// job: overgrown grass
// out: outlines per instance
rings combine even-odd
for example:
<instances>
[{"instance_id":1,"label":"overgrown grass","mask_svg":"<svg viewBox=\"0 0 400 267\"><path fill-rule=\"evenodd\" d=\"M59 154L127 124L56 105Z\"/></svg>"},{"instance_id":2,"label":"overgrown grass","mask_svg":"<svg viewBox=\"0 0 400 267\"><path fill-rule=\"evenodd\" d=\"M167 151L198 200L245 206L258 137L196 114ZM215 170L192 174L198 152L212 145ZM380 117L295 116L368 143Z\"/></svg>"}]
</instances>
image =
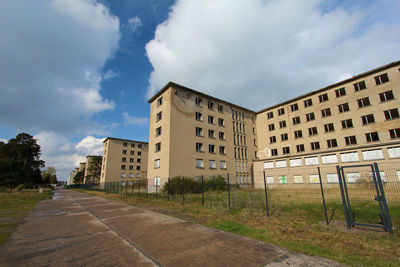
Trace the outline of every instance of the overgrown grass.
<instances>
[{"instance_id":1,"label":"overgrown grass","mask_svg":"<svg viewBox=\"0 0 400 267\"><path fill-rule=\"evenodd\" d=\"M108 198L151 209L196 222L204 225L278 245L294 251L332 259L353 266L400 266L400 239L397 232L395 236L390 236L386 233L367 231L347 231L345 227L325 226L323 209L320 196L317 191L307 190L282 190L275 189L269 190L270 218L265 217L265 197L263 191L257 190L241 190L231 192L231 209L228 209L227 192L207 192L204 208L201 204L201 194L192 195L185 195L184 205L182 201L182 196L172 196L168 202L166 196L161 194L156 200L155 195L136 194L128 195L89 191L82 191L91 194ZM379 217L376 213L377 209L377 203L370 201L357 201L352 204L358 220L364 222L379 223ZM327 192L327 200L328 214L336 221L343 221L344 219L340 198L334 197L337 191ZM399 225L399 217L393 216L394 225ZM392 207L391 210L398 211L400 207Z\"/></svg>"},{"instance_id":2,"label":"overgrown grass","mask_svg":"<svg viewBox=\"0 0 400 267\"><path fill-rule=\"evenodd\" d=\"M0 244L4 244L13 231L22 221L24 216L40 201L49 197L50 195L50 190L44 190L41 194L36 190L25 190L27 191L4 193L0 193Z\"/></svg>"}]
</instances>

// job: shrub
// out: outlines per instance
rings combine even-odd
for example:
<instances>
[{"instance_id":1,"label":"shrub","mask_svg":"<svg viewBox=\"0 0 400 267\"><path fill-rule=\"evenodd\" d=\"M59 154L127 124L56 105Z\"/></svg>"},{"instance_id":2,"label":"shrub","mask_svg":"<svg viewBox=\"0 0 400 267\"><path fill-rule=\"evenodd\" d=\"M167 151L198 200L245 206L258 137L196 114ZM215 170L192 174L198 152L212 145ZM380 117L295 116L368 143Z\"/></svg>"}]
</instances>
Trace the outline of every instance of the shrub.
<instances>
[{"instance_id":1,"label":"shrub","mask_svg":"<svg viewBox=\"0 0 400 267\"><path fill-rule=\"evenodd\" d=\"M16 186L15 190L18 192L22 191L24 189L24 185L22 184L18 184L20 185Z\"/></svg>"},{"instance_id":2,"label":"shrub","mask_svg":"<svg viewBox=\"0 0 400 267\"><path fill-rule=\"evenodd\" d=\"M197 194L202 192L202 183L201 179L197 179L188 177L185 177L183 181L181 176L171 178L163 187L163 192L173 194L182 194L182 185L184 188L184 193L189 194ZM208 180L204 180L204 191L223 191L227 190L227 184L223 176L217 176Z\"/></svg>"}]
</instances>

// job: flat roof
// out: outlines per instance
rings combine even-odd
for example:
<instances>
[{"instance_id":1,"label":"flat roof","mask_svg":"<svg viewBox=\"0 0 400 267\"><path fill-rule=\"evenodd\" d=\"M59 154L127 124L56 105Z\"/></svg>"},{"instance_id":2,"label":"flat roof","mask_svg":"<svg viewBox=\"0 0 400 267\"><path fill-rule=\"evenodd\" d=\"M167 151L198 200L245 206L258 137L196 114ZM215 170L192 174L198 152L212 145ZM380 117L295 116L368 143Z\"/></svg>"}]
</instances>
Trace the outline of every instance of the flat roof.
<instances>
[{"instance_id":1,"label":"flat roof","mask_svg":"<svg viewBox=\"0 0 400 267\"><path fill-rule=\"evenodd\" d=\"M124 139L120 138L108 137L103 141L104 144L107 140L111 139L114 140L118 140L132 142L147 144L149 143L147 142L140 141L134 140Z\"/></svg>"}]
</instances>

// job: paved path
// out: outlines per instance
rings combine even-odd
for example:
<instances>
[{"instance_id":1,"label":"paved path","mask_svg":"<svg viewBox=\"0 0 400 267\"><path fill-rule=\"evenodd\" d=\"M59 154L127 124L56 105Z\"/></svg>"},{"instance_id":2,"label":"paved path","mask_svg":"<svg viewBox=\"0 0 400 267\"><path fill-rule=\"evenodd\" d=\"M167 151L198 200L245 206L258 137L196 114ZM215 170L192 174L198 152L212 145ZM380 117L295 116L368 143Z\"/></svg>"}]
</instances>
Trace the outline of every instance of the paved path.
<instances>
[{"instance_id":1,"label":"paved path","mask_svg":"<svg viewBox=\"0 0 400 267\"><path fill-rule=\"evenodd\" d=\"M151 211L102 198L92 196L69 190L57 190L53 198L39 203L26 219L24 224L18 227L6 244L0 248L0 266L247 266L264 266L268 264L272 266L290 265L295 266L332 266L332 262L306 256L297 256L289 255L284 249L262 242L217 230Z\"/></svg>"}]
</instances>

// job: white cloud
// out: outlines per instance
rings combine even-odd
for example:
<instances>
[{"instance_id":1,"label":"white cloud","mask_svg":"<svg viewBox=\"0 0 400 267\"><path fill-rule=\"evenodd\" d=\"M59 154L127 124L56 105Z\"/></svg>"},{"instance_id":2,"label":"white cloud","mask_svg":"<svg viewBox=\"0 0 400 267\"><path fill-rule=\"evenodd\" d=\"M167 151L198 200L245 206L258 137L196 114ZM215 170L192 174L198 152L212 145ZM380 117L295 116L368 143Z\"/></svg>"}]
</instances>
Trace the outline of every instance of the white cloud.
<instances>
[{"instance_id":1,"label":"white cloud","mask_svg":"<svg viewBox=\"0 0 400 267\"><path fill-rule=\"evenodd\" d=\"M149 119L146 117L139 117L131 116L127 113L125 112L123 113L122 113L124 121L124 125L131 125L144 126L148 124L149 123Z\"/></svg>"},{"instance_id":2,"label":"white cloud","mask_svg":"<svg viewBox=\"0 0 400 267\"><path fill-rule=\"evenodd\" d=\"M100 85L102 78L102 69L107 59L113 56L117 49L120 36L118 18L114 17L104 5L92 0L47 0L39 1L22 0L18 1L0 1L0 92L2 96L0 100L0 123L26 131L38 130L43 131L54 131L59 133L90 132L100 132L102 128L91 122L92 116L96 113L113 108L115 104L103 98L100 92Z\"/></svg>"},{"instance_id":3,"label":"white cloud","mask_svg":"<svg viewBox=\"0 0 400 267\"><path fill-rule=\"evenodd\" d=\"M119 76L119 73L113 71L113 70L109 70L104 73L103 74L103 80L107 81Z\"/></svg>"},{"instance_id":4,"label":"white cloud","mask_svg":"<svg viewBox=\"0 0 400 267\"><path fill-rule=\"evenodd\" d=\"M150 76L147 97L151 96L170 80L233 102L255 110L261 109L307 92L321 88L339 80L397 60L400 49L400 21L399 17L400 5L397 0L373 1L357 6L357 2L334 2L342 5L323 9L323 0L312 0L294 1L288 0L250 1L178 0L173 7L168 19L157 27L154 38L146 46L147 55L154 69Z\"/></svg>"},{"instance_id":5,"label":"white cloud","mask_svg":"<svg viewBox=\"0 0 400 267\"><path fill-rule=\"evenodd\" d=\"M7 143L8 143L8 139L0 138L0 142Z\"/></svg>"},{"instance_id":6,"label":"white cloud","mask_svg":"<svg viewBox=\"0 0 400 267\"><path fill-rule=\"evenodd\" d=\"M78 166L80 162L86 162L86 155L101 155L103 150L103 144L104 138L96 138L92 136L88 136L75 143L71 142L66 138L59 134L52 132L41 132L34 136L38 143L41 147L42 153L41 159L45 161L46 166L55 166L59 180L66 180L73 169Z\"/></svg>"},{"instance_id":7,"label":"white cloud","mask_svg":"<svg viewBox=\"0 0 400 267\"><path fill-rule=\"evenodd\" d=\"M128 29L132 32L134 32L142 25L142 21L140 17L139 16L135 16L135 17L130 18L127 23L127 25Z\"/></svg>"}]
</instances>

